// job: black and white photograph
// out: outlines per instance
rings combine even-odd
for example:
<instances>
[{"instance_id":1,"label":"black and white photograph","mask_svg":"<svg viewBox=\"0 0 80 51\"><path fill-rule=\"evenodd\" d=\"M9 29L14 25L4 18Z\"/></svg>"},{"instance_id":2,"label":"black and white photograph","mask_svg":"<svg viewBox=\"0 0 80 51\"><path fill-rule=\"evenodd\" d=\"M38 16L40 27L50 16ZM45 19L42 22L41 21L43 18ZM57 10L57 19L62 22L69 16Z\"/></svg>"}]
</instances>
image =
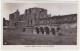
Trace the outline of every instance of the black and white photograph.
<instances>
[{"instance_id":1,"label":"black and white photograph","mask_svg":"<svg viewBox=\"0 0 80 51\"><path fill-rule=\"evenodd\" d=\"M2 13L3 21L3 45L77 45L77 13L78 15L77 7L77 3L3 3L3 9Z\"/></svg>"}]
</instances>

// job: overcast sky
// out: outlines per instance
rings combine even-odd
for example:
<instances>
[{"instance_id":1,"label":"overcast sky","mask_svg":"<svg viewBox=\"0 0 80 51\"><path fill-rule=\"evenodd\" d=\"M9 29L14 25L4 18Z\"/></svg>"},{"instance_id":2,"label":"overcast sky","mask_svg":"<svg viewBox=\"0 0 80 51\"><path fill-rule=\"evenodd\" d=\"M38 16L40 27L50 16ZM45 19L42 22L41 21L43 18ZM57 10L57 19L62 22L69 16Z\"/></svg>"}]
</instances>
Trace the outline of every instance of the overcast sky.
<instances>
[{"instance_id":1,"label":"overcast sky","mask_svg":"<svg viewBox=\"0 0 80 51\"><path fill-rule=\"evenodd\" d=\"M77 13L77 3L4 3L3 6L2 10L3 8L2 15L2 16L6 18L8 21L9 19L9 15L10 13L14 13L17 9L19 10L20 14L24 14L25 9L36 7L43 8L47 9L49 15L50 13L52 16L57 15L62 15L73 14Z\"/></svg>"}]
</instances>

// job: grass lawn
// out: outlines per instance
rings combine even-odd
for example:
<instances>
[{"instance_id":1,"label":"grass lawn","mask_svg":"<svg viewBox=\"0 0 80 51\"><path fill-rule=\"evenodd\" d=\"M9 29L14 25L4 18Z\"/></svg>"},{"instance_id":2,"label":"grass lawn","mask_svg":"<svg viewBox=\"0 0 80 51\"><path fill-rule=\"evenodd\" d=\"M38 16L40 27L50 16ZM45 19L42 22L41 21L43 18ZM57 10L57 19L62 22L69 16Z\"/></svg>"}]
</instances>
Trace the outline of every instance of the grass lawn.
<instances>
[{"instance_id":1,"label":"grass lawn","mask_svg":"<svg viewBox=\"0 0 80 51\"><path fill-rule=\"evenodd\" d=\"M22 33L10 32L4 32L3 35L3 44L6 45L4 44L9 45L76 45L77 44L77 40L76 36L58 36L50 35L36 34L29 34L25 33L27 34Z\"/></svg>"}]
</instances>

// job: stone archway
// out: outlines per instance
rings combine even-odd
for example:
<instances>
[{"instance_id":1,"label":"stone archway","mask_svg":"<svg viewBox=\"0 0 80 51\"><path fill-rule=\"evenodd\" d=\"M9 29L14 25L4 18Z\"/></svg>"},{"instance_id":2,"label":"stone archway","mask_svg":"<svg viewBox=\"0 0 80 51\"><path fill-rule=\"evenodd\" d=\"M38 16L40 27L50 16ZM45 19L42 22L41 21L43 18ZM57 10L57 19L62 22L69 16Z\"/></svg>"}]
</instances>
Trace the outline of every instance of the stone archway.
<instances>
[{"instance_id":1,"label":"stone archway","mask_svg":"<svg viewBox=\"0 0 80 51\"><path fill-rule=\"evenodd\" d=\"M39 28L37 27L35 27L35 29L37 33L38 35L39 33Z\"/></svg>"},{"instance_id":2,"label":"stone archway","mask_svg":"<svg viewBox=\"0 0 80 51\"><path fill-rule=\"evenodd\" d=\"M55 34L55 29L53 28L51 28L51 31L54 36Z\"/></svg>"},{"instance_id":3,"label":"stone archway","mask_svg":"<svg viewBox=\"0 0 80 51\"><path fill-rule=\"evenodd\" d=\"M43 35L44 34L44 30L43 27L40 27L40 31Z\"/></svg>"},{"instance_id":4,"label":"stone archway","mask_svg":"<svg viewBox=\"0 0 80 51\"><path fill-rule=\"evenodd\" d=\"M44 28L46 34L49 34L49 28L47 27Z\"/></svg>"},{"instance_id":5,"label":"stone archway","mask_svg":"<svg viewBox=\"0 0 80 51\"><path fill-rule=\"evenodd\" d=\"M62 33L61 28L59 27L57 27L58 36L59 34L61 37Z\"/></svg>"}]
</instances>

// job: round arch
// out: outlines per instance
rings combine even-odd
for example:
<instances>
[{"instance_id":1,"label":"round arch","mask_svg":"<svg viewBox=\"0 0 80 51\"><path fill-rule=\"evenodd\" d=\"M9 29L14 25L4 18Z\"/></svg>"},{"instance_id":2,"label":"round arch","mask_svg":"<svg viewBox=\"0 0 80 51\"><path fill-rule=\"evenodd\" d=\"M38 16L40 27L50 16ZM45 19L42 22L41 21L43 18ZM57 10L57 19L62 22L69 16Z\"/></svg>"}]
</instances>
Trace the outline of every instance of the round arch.
<instances>
[{"instance_id":1,"label":"round arch","mask_svg":"<svg viewBox=\"0 0 80 51\"><path fill-rule=\"evenodd\" d=\"M49 35L49 29L50 28L46 27L44 29L47 35L48 33Z\"/></svg>"},{"instance_id":2,"label":"round arch","mask_svg":"<svg viewBox=\"0 0 80 51\"><path fill-rule=\"evenodd\" d=\"M44 34L44 30L43 27L40 27L40 30L42 34Z\"/></svg>"},{"instance_id":3,"label":"round arch","mask_svg":"<svg viewBox=\"0 0 80 51\"><path fill-rule=\"evenodd\" d=\"M55 29L53 28L51 28L51 31L54 36L55 34Z\"/></svg>"},{"instance_id":4,"label":"round arch","mask_svg":"<svg viewBox=\"0 0 80 51\"><path fill-rule=\"evenodd\" d=\"M59 34L61 37L62 33L61 28L59 27L57 27L58 36Z\"/></svg>"},{"instance_id":5,"label":"round arch","mask_svg":"<svg viewBox=\"0 0 80 51\"><path fill-rule=\"evenodd\" d=\"M39 33L39 28L37 27L35 27L35 29L37 33L38 35Z\"/></svg>"}]
</instances>

